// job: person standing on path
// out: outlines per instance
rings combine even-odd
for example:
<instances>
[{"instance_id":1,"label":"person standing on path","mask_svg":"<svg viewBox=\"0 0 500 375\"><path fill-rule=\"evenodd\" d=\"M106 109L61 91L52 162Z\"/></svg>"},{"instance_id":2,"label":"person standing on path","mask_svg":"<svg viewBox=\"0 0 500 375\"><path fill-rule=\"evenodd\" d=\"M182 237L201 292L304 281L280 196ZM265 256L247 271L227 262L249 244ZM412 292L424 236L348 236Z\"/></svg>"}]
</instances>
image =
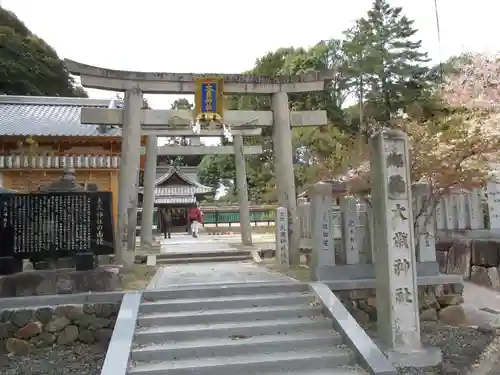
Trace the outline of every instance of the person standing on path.
<instances>
[{"instance_id":1,"label":"person standing on path","mask_svg":"<svg viewBox=\"0 0 500 375\"><path fill-rule=\"evenodd\" d=\"M199 228L201 227L202 221L202 213L198 205L194 208L190 209L189 214L189 219L191 223L191 228L192 236L196 238L198 237Z\"/></svg>"},{"instance_id":2,"label":"person standing on path","mask_svg":"<svg viewBox=\"0 0 500 375\"><path fill-rule=\"evenodd\" d=\"M170 209L166 209L168 210L162 210L163 224L163 228L164 238L171 238L172 228L172 214Z\"/></svg>"}]
</instances>

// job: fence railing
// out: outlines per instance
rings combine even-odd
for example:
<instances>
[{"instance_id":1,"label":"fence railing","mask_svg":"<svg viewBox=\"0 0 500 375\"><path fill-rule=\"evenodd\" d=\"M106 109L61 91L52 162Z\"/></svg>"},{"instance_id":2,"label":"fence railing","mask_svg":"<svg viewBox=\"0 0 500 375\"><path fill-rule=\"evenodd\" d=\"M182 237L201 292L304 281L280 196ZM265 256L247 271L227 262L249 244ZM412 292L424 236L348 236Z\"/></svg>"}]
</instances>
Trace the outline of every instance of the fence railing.
<instances>
[{"instance_id":1,"label":"fence railing","mask_svg":"<svg viewBox=\"0 0 500 375\"><path fill-rule=\"evenodd\" d=\"M230 226L231 224L236 223L240 223L240 216L239 212L230 211L222 210L217 210L213 211L203 211L203 225L210 224L217 226L226 224ZM250 222L255 223L266 223L270 225L275 222L276 216L275 210L265 209L250 209Z\"/></svg>"},{"instance_id":2,"label":"fence railing","mask_svg":"<svg viewBox=\"0 0 500 375\"><path fill-rule=\"evenodd\" d=\"M432 205L433 200L429 200L429 187L424 184L417 184L412 187L413 199L413 222L417 221L415 231L417 238L416 258L418 262L436 262L436 238L439 233L449 234L454 233L488 232L500 228L500 184L495 181L490 181L485 189L476 189L469 191L461 191L442 198ZM372 243L372 222L378 218L372 218L370 204L353 197L340 197L340 204L332 206L328 220L330 236L334 241L336 264L357 264L372 263L375 259ZM322 218L315 218L314 199L320 200L322 196L311 194L312 201L308 202L305 198L298 198L297 206L301 244L302 249L313 249L315 241L320 241L322 237L315 236L314 223ZM317 246L321 247L319 242Z\"/></svg>"}]
</instances>

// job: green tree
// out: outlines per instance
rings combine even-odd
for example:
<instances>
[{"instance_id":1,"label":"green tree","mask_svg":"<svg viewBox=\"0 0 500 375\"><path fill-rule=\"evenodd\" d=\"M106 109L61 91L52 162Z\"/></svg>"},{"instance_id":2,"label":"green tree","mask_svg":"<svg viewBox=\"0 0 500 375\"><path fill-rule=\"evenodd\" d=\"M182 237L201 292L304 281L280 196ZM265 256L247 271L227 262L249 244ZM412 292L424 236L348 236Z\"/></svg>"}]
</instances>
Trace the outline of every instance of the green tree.
<instances>
[{"instance_id":1,"label":"green tree","mask_svg":"<svg viewBox=\"0 0 500 375\"><path fill-rule=\"evenodd\" d=\"M385 0L375 0L366 17L360 19L346 32L344 40L334 39L321 41L309 49L299 48L281 48L258 59L253 69L246 73L272 76L284 74L293 75L333 68L337 75L326 85L324 92L289 94L290 110L326 110L329 125L319 128L298 128L293 130L293 158L297 191L320 178L331 177L357 163L358 156L352 156L353 150L361 150L374 122L384 122L404 111L426 117L442 110L435 89L435 71L426 68L427 54L421 51L421 42L413 40L416 32L412 21L403 15L401 8L390 7ZM272 138L271 129L265 129L261 136L245 138L246 144L262 144L264 153L258 156L247 157L247 175L250 200L257 202L274 200L276 196ZM234 167L233 156L206 156L200 166L201 177L208 183L234 182ZM228 109L269 110L271 105L269 96L231 96L227 98ZM353 98L357 98L357 103L349 107L345 105Z\"/></svg>"},{"instance_id":2,"label":"green tree","mask_svg":"<svg viewBox=\"0 0 500 375\"><path fill-rule=\"evenodd\" d=\"M75 87L74 81L66 70L62 61L54 50L42 39L33 34L12 12L0 7L0 93L10 95L60 96L74 96L87 97L87 93L80 87Z\"/></svg>"},{"instance_id":3,"label":"green tree","mask_svg":"<svg viewBox=\"0 0 500 375\"><path fill-rule=\"evenodd\" d=\"M306 73L312 70L334 69L340 73L328 84L326 92L295 95L289 95L291 110L309 110L326 109L330 122L338 123L340 128L344 121L341 107L349 94L349 78L340 71L343 64L342 42L337 40L323 41L308 50L301 48L282 48L268 54L257 60L254 68L247 74L274 76L284 74L294 75ZM315 176L317 170L313 164L317 164L319 155L330 155L333 151L333 146L339 133L334 125L322 128L296 129L293 133L294 159L296 185L299 189ZM263 202L275 201L276 197L272 135L272 129L263 129L262 136L245 137L245 144L259 144L263 146L263 154L246 157L247 169L247 182L250 201ZM220 182L228 188L231 195L235 180L234 155L214 155L205 157L200 166L200 176L203 182L213 186ZM229 109L271 110L270 96L247 96L230 96L225 100Z\"/></svg>"},{"instance_id":4,"label":"green tree","mask_svg":"<svg viewBox=\"0 0 500 375\"><path fill-rule=\"evenodd\" d=\"M367 16L358 20L354 28L346 33L347 42L350 46L353 62L360 59L358 63L353 63L352 68L358 68L359 79L362 79L361 90L366 86L367 89L363 96L366 101L366 115L377 121L387 121L413 103L425 101L432 87L429 82L428 69L425 64L429 60L426 53L421 51L421 40L415 40L416 30L413 26L414 21L408 19L402 12L402 7L393 7L385 0L375 0Z\"/></svg>"}]
</instances>

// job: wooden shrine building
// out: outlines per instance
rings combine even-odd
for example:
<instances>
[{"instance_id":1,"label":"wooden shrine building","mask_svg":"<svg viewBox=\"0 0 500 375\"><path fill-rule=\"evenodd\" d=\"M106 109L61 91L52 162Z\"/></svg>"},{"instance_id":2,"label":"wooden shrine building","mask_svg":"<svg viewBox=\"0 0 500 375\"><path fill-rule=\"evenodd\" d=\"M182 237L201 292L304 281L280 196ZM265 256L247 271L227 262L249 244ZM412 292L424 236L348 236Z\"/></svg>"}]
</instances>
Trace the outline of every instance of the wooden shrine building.
<instances>
[{"instance_id":1,"label":"wooden shrine building","mask_svg":"<svg viewBox=\"0 0 500 375\"><path fill-rule=\"evenodd\" d=\"M116 222L121 143L121 128L113 126L93 125L82 125L80 121L81 107L108 108L111 100L102 100L81 98L0 96L0 186L22 192L36 191L60 179L63 167L74 167L77 182L85 187L89 184L95 184L100 191L109 191L113 193L113 214ZM143 137L142 144L147 138Z\"/></svg>"},{"instance_id":2,"label":"wooden shrine building","mask_svg":"<svg viewBox=\"0 0 500 375\"><path fill-rule=\"evenodd\" d=\"M212 196L216 191L212 188L204 185L200 183L197 175L197 166L182 166L178 167L167 164L159 154L157 164L155 187L155 199L154 204L156 209L156 213L154 223L158 225L158 213L162 210L170 209L173 217L173 226L175 231L187 231L189 223L187 215L189 208L195 207L197 203L205 196ZM142 195L138 200L142 203Z\"/></svg>"}]
</instances>

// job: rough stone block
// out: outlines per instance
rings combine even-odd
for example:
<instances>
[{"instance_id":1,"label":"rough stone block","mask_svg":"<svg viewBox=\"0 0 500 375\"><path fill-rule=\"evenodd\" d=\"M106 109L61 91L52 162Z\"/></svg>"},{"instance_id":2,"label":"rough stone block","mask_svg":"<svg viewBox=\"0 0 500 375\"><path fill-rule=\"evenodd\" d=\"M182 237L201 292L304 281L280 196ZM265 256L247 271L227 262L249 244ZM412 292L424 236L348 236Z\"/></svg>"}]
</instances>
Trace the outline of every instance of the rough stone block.
<instances>
[{"instance_id":1,"label":"rough stone block","mask_svg":"<svg viewBox=\"0 0 500 375\"><path fill-rule=\"evenodd\" d=\"M471 260L473 265L477 265L487 267L497 266L500 262L499 252L500 250L500 243L491 241L473 240L471 246Z\"/></svg>"},{"instance_id":2,"label":"rough stone block","mask_svg":"<svg viewBox=\"0 0 500 375\"><path fill-rule=\"evenodd\" d=\"M29 342L21 339L13 338L13 337L6 340L6 348L7 352L12 354L15 355L25 355L29 354L31 346Z\"/></svg>"},{"instance_id":3,"label":"rough stone block","mask_svg":"<svg viewBox=\"0 0 500 375\"><path fill-rule=\"evenodd\" d=\"M420 320L435 321L439 320L440 312L449 306L460 306L464 301L462 294L463 284L457 284L455 288L460 293L453 293L453 285L440 285L418 286L420 318ZM377 319L377 301L374 289L362 289L353 291L340 291L335 294L346 308L360 324L364 324L368 322L375 322ZM463 324L463 319L450 316L455 309L449 309L443 313L443 320L450 322L445 324L454 324L453 321L458 321L458 324Z\"/></svg>"},{"instance_id":4,"label":"rough stone block","mask_svg":"<svg viewBox=\"0 0 500 375\"><path fill-rule=\"evenodd\" d=\"M491 284L489 276L487 271L486 268L479 266L472 266L471 271L471 278L470 276L471 281L479 285L487 286L491 286Z\"/></svg>"},{"instance_id":5,"label":"rough stone block","mask_svg":"<svg viewBox=\"0 0 500 375\"><path fill-rule=\"evenodd\" d=\"M441 262L443 263L443 267L441 267L441 272L448 274L458 274L463 275L468 277L469 270L470 266L470 262L471 252L470 243L466 242L457 242L452 244L452 245L445 254L445 258Z\"/></svg>"},{"instance_id":6,"label":"rough stone block","mask_svg":"<svg viewBox=\"0 0 500 375\"><path fill-rule=\"evenodd\" d=\"M438 319L438 313L436 309L432 308L428 308L420 312L420 320L423 321L437 321Z\"/></svg>"},{"instance_id":7,"label":"rough stone block","mask_svg":"<svg viewBox=\"0 0 500 375\"><path fill-rule=\"evenodd\" d=\"M57 344L60 345L67 345L72 343L78 339L79 333L78 327L74 325L67 325L64 330L59 333L57 337Z\"/></svg>"},{"instance_id":8,"label":"rough stone block","mask_svg":"<svg viewBox=\"0 0 500 375\"><path fill-rule=\"evenodd\" d=\"M467 324L467 319L464 311L462 305L452 305L442 308L439 312L439 321L444 324L451 325L463 325Z\"/></svg>"},{"instance_id":9,"label":"rough stone block","mask_svg":"<svg viewBox=\"0 0 500 375\"><path fill-rule=\"evenodd\" d=\"M496 267L488 267L487 270L488 277L490 281L491 286L496 289L500 288L500 282L498 268Z\"/></svg>"},{"instance_id":10,"label":"rough stone block","mask_svg":"<svg viewBox=\"0 0 500 375\"><path fill-rule=\"evenodd\" d=\"M41 333L42 331L43 326L41 322L35 321L34 322L30 322L23 327L18 330L17 331L14 335L17 338L26 340L31 338Z\"/></svg>"},{"instance_id":11,"label":"rough stone block","mask_svg":"<svg viewBox=\"0 0 500 375\"><path fill-rule=\"evenodd\" d=\"M12 297L42 295L65 294L91 292L100 292L118 290L121 286L121 279L119 273L119 268L109 267L100 267L93 270L85 271L77 271L73 269L44 270L42 271L27 271L12 275L0 276L0 297Z\"/></svg>"},{"instance_id":12,"label":"rough stone block","mask_svg":"<svg viewBox=\"0 0 500 375\"><path fill-rule=\"evenodd\" d=\"M463 296L459 295L449 294L448 295L444 295L437 297L437 301L438 301L441 308L452 305L458 305L463 304L464 300Z\"/></svg>"},{"instance_id":13,"label":"rough stone block","mask_svg":"<svg viewBox=\"0 0 500 375\"><path fill-rule=\"evenodd\" d=\"M110 341L120 304L101 304L71 305L59 306L54 309L50 307L42 307L35 310L22 309L18 310L5 310L0 312L0 317L4 320L0 321L0 342L1 348L14 355L23 355L28 354L31 348L42 348L57 345L70 345L78 341L89 344L96 342L106 343Z\"/></svg>"}]
</instances>

